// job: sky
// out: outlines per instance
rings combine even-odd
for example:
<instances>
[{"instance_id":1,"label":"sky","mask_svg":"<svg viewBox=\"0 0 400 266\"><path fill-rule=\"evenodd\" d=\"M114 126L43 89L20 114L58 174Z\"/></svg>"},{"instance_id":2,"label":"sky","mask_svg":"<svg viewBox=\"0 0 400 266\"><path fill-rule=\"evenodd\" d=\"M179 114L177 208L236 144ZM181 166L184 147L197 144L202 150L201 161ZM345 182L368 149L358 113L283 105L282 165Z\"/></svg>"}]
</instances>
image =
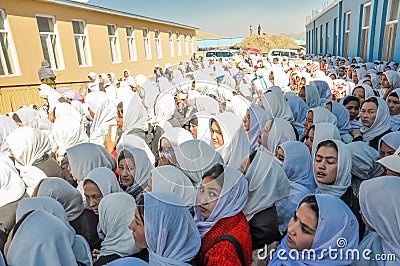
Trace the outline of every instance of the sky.
<instances>
[{"instance_id":1,"label":"sky","mask_svg":"<svg viewBox=\"0 0 400 266\"><path fill-rule=\"evenodd\" d=\"M259 24L261 25L261 31L266 32L271 35L283 33L292 34L300 33L305 31L305 26L306 16L310 16L313 9L319 9L321 10L324 2L332 2L332 0L255 0L251 1L241 0L201 0L199 1L189 0L89 0L88 3L145 16L161 19L197 27L202 31L230 37L248 37L250 24L252 25L255 33Z\"/></svg>"}]
</instances>

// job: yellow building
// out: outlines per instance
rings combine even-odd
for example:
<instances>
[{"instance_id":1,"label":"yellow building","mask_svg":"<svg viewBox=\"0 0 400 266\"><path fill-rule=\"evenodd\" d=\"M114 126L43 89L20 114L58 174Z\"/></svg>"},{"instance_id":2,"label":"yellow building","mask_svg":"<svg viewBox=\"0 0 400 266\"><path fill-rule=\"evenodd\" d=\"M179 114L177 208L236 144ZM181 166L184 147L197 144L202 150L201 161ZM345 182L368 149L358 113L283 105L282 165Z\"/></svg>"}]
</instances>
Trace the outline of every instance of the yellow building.
<instances>
[{"instance_id":1,"label":"yellow building","mask_svg":"<svg viewBox=\"0 0 400 266\"><path fill-rule=\"evenodd\" d=\"M167 63L175 64L189 59L196 50L195 35L197 28L177 23L142 16L83 3L65 0L0 0L0 94L4 87L39 83L38 71L44 58L48 60L57 77L56 83L64 83L88 80L87 74L92 71L98 73L115 72L118 78L122 77L124 68L129 69L134 76L140 73L147 75L153 74L154 64L158 63L162 67ZM0 112L10 108L4 107L0 108Z\"/></svg>"}]
</instances>

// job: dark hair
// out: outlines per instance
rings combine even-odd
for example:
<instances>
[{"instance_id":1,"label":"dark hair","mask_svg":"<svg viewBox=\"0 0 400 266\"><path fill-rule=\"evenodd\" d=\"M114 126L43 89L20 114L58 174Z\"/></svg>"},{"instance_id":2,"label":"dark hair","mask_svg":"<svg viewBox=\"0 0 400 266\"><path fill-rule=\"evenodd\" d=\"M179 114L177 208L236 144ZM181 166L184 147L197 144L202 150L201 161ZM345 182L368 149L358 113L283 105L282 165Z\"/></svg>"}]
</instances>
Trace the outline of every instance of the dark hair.
<instances>
[{"instance_id":1,"label":"dark hair","mask_svg":"<svg viewBox=\"0 0 400 266\"><path fill-rule=\"evenodd\" d=\"M119 104L118 102L117 109L117 110L123 112L123 103L122 100Z\"/></svg>"},{"instance_id":2,"label":"dark hair","mask_svg":"<svg viewBox=\"0 0 400 266\"><path fill-rule=\"evenodd\" d=\"M359 98L358 98L354 96L350 95L351 96L347 96L343 101L343 105L345 106L349 103L353 101L355 101L359 104L357 105L360 105L360 101Z\"/></svg>"},{"instance_id":3,"label":"dark hair","mask_svg":"<svg viewBox=\"0 0 400 266\"><path fill-rule=\"evenodd\" d=\"M138 210L139 215L144 225L144 194L140 194L136 200L136 206Z\"/></svg>"},{"instance_id":4,"label":"dark hair","mask_svg":"<svg viewBox=\"0 0 400 266\"><path fill-rule=\"evenodd\" d=\"M19 116L15 113L12 115L12 119L16 122L22 123L22 122Z\"/></svg>"},{"instance_id":5,"label":"dark hair","mask_svg":"<svg viewBox=\"0 0 400 266\"><path fill-rule=\"evenodd\" d=\"M14 225L13 230L13 232L11 238L12 240L13 238L20 227L21 225L28 216L36 210L32 210L28 212L23 215L18 222Z\"/></svg>"},{"instance_id":6,"label":"dark hair","mask_svg":"<svg viewBox=\"0 0 400 266\"><path fill-rule=\"evenodd\" d=\"M190 125L194 125L198 126L198 119L195 115L192 119L190 119L189 123Z\"/></svg>"},{"instance_id":7,"label":"dark hair","mask_svg":"<svg viewBox=\"0 0 400 266\"><path fill-rule=\"evenodd\" d=\"M378 100L377 101L376 97L369 97L369 98L365 100L363 104L365 104L367 102L375 103L376 106L379 107Z\"/></svg>"},{"instance_id":8,"label":"dark hair","mask_svg":"<svg viewBox=\"0 0 400 266\"><path fill-rule=\"evenodd\" d=\"M250 164L251 164L257 153L257 150L255 150L251 152L249 156Z\"/></svg>"},{"instance_id":9,"label":"dark hair","mask_svg":"<svg viewBox=\"0 0 400 266\"><path fill-rule=\"evenodd\" d=\"M393 91L393 92L388 95L388 97L391 96L392 97L399 98L398 94L397 93Z\"/></svg>"},{"instance_id":10,"label":"dark hair","mask_svg":"<svg viewBox=\"0 0 400 266\"><path fill-rule=\"evenodd\" d=\"M122 150L120 153L120 154L118 158L118 164L119 164L121 160L125 159L129 159L133 161L135 164L135 162L134 158L132 154L126 150Z\"/></svg>"},{"instance_id":11,"label":"dark hair","mask_svg":"<svg viewBox=\"0 0 400 266\"><path fill-rule=\"evenodd\" d=\"M338 148L336 144L336 143L331 140L327 140L320 142L317 146L317 150L316 148L317 152L321 147L329 147L334 148L338 153Z\"/></svg>"},{"instance_id":12,"label":"dark hair","mask_svg":"<svg viewBox=\"0 0 400 266\"><path fill-rule=\"evenodd\" d=\"M317 225L318 227L319 210L318 204L316 199L315 195L311 195L304 197L301 201L298 206L299 206L304 203L306 203L308 206L314 213L317 219Z\"/></svg>"},{"instance_id":13,"label":"dark hair","mask_svg":"<svg viewBox=\"0 0 400 266\"><path fill-rule=\"evenodd\" d=\"M203 174L202 179L207 178L205 177L210 177L215 180L216 180L218 184L222 187L223 187L224 179L224 167L222 164L218 163L211 168Z\"/></svg>"}]
</instances>

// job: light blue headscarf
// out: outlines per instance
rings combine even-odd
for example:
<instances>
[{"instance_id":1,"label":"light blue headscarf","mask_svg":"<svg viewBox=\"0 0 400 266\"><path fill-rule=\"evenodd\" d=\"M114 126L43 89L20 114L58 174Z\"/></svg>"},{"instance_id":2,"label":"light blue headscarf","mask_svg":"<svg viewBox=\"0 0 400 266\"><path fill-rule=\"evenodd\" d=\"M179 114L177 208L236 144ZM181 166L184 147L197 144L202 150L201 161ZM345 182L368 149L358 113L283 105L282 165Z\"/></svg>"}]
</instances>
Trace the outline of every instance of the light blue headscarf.
<instances>
[{"instance_id":1,"label":"light blue headscarf","mask_svg":"<svg viewBox=\"0 0 400 266\"><path fill-rule=\"evenodd\" d=\"M320 183L315 179L317 186L315 193L318 194L328 194L333 195L339 198L343 195L351 184L351 177L352 159L350 151L348 147L342 141L338 140L331 139L336 145L338 149L338 162L336 179L334 184L329 185ZM317 153L317 149L314 155L314 161L316 152Z\"/></svg>"},{"instance_id":2,"label":"light blue headscarf","mask_svg":"<svg viewBox=\"0 0 400 266\"><path fill-rule=\"evenodd\" d=\"M285 231L288 223L298 205L305 195L312 193L315 189L316 186L312 169L313 169L313 161L308 149L303 143L296 141L289 141L279 145L284 151L285 156L282 167L290 182L290 191L288 199L279 202L276 205L278 216L278 220L280 232Z\"/></svg>"},{"instance_id":3,"label":"light blue headscarf","mask_svg":"<svg viewBox=\"0 0 400 266\"><path fill-rule=\"evenodd\" d=\"M191 265L186 262L191 261L198 252L201 245L201 239L195 223L190 213L181 199L175 193L167 191L160 191L156 192L144 193L144 207L145 235L149 253L149 264L158 266L173 265Z\"/></svg>"},{"instance_id":4,"label":"light blue headscarf","mask_svg":"<svg viewBox=\"0 0 400 266\"><path fill-rule=\"evenodd\" d=\"M396 150L400 145L400 131L396 131L398 132L392 132L387 134L381 138L379 142L378 151L380 151L380 147L382 142L384 142L393 149Z\"/></svg>"},{"instance_id":5,"label":"light blue headscarf","mask_svg":"<svg viewBox=\"0 0 400 266\"><path fill-rule=\"evenodd\" d=\"M330 111L323 107L314 107L316 108L312 108L308 111L311 111L313 114L313 124L321 123L323 122L327 122L331 123L336 126L337 124L337 120L336 116L331 113Z\"/></svg>"},{"instance_id":6,"label":"light blue headscarf","mask_svg":"<svg viewBox=\"0 0 400 266\"><path fill-rule=\"evenodd\" d=\"M319 93L317 89L314 85L306 85L305 88L306 99L306 103L309 107L310 108L321 106L321 99L319 95Z\"/></svg>"},{"instance_id":7,"label":"light blue headscarf","mask_svg":"<svg viewBox=\"0 0 400 266\"><path fill-rule=\"evenodd\" d=\"M360 253L369 248L373 252L368 256L373 259L378 254L395 254L397 261L367 261L361 256L361 260L354 263L353 265L370 265L375 266L379 265L386 266L394 266L399 264L400 256L400 231L399 227L400 221L400 209L398 204L400 200L400 195L398 192L400 185L400 181L399 177L391 176L384 176L365 181L361 184L359 198L361 210L364 218L375 230L374 232L369 232L367 236L363 239L358 248Z\"/></svg>"},{"instance_id":8,"label":"light blue headscarf","mask_svg":"<svg viewBox=\"0 0 400 266\"><path fill-rule=\"evenodd\" d=\"M313 80L315 81L311 81L310 84L315 86L317 89L319 93L319 95L321 99L321 103L323 104L327 102L332 100L332 93L328 83L326 81L320 80Z\"/></svg>"},{"instance_id":9,"label":"light blue headscarf","mask_svg":"<svg viewBox=\"0 0 400 266\"><path fill-rule=\"evenodd\" d=\"M248 139L249 137L250 148L252 151L256 149L260 145L257 140L258 140L258 137L261 130L265 125L269 118L268 112L264 109L254 105L253 105L249 108L250 114L250 122L249 131L247 131Z\"/></svg>"},{"instance_id":10,"label":"light blue headscarf","mask_svg":"<svg viewBox=\"0 0 400 266\"><path fill-rule=\"evenodd\" d=\"M371 126L370 127L362 126L360 130L363 135L363 141L369 143L374 137L378 136L391 129L391 127L389 109L386 102L383 98L373 96L378 102L378 107L376 116L375 120Z\"/></svg>"},{"instance_id":11,"label":"light blue headscarf","mask_svg":"<svg viewBox=\"0 0 400 266\"><path fill-rule=\"evenodd\" d=\"M262 95L261 99L264 109L268 112L269 118L280 118L285 120L289 122L293 122L293 114L288 103L287 102L281 90L275 89L272 90L267 92Z\"/></svg>"},{"instance_id":12,"label":"light blue headscarf","mask_svg":"<svg viewBox=\"0 0 400 266\"><path fill-rule=\"evenodd\" d=\"M314 157L316 148L319 143L324 140L331 139L341 140L341 137L339 131L336 126L332 124L327 122L322 122L324 123L320 123L314 124L314 139L312 147L311 153Z\"/></svg>"},{"instance_id":13,"label":"light blue headscarf","mask_svg":"<svg viewBox=\"0 0 400 266\"><path fill-rule=\"evenodd\" d=\"M296 96L290 96L286 98L292 111L294 119L293 125L296 129L299 135L299 139L303 139L302 138L304 134L304 124L309 108L308 106L300 97Z\"/></svg>"},{"instance_id":14,"label":"light blue headscarf","mask_svg":"<svg viewBox=\"0 0 400 266\"><path fill-rule=\"evenodd\" d=\"M143 266L149 265L150 264L138 258L131 257L127 257L125 258L121 258L113 261L105 265L110 266L124 266L128 265Z\"/></svg>"},{"instance_id":15,"label":"light blue headscarf","mask_svg":"<svg viewBox=\"0 0 400 266\"><path fill-rule=\"evenodd\" d=\"M342 104L332 101L331 103L332 109L332 113L336 116L337 120L337 126L339 130L340 133L343 134L349 133L349 132L351 128L350 121L350 117L349 113L346 108Z\"/></svg>"},{"instance_id":16,"label":"light blue headscarf","mask_svg":"<svg viewBox=\"0 0 400 266\"><path fill-rule=\"evenodd\" d=\"M343 259L340 258L340 254L346 254L352 249L356 249L358 245L359 229L357 219L347 205L340 199L331 195L321 194L315 195L319 210L318 223L313 243L311 249L315 251L315 255L317 259L312 260L308 260L308 254L304 254L304 259L302 259L302 252L299 252L300 260L294 260L289 256L290 248L286 245L287 236L282 240L274 254L272 259L268 265L270 266L279 265L288 265L293 266L302 265L333 265L337 266L344 265L349 265L353 262L350 255L348 260L345 255ZM339 250L335 253L339 258L334 259L329 257L329 248ZM279 255L282 259L283 255L288 260L280 260ZM342 244L346 241L346 245Z\"/></svg>"},{"instance_id":17,"label":"light blue headscarf","mask_svg":"<svg viewBox=\"0 0 400 266\"><path fill-rule=\"evenodd\" d=\"M199 206L195 206L194 210L195 214L194 218L202 238L220 219L234 216L243 210L247 202L248 194L248 185L247 181L241 172L233 168L224 165L224 182L221 193L217 203L210 216L206 219L201 216Z\"/></svg>"}]
</instances>

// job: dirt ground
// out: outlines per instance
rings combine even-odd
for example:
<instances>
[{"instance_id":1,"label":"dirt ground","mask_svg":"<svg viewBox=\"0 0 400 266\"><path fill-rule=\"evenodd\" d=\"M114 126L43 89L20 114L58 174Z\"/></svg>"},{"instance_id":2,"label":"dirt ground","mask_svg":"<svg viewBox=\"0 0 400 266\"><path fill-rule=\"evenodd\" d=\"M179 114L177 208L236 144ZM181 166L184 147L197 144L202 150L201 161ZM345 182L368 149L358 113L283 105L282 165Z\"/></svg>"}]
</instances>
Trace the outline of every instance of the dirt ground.
<instances>
[{"instance_id":1,"label":"dirt ground","mask_svg":"<svg viewBox=\"0 0 400 266\"><path fill-rule=\"evenodd\" d=\"M240 43L236 44L236 46L242 46L245 48L256 48L263 52L269 52L269 50L275 48L298 49L302 48L302 47L296 44L293 39L290 38L286 36L280 35L268 35L264 33L263 35L253 35L247 38Z\"/></svg>"}]
</instances>

